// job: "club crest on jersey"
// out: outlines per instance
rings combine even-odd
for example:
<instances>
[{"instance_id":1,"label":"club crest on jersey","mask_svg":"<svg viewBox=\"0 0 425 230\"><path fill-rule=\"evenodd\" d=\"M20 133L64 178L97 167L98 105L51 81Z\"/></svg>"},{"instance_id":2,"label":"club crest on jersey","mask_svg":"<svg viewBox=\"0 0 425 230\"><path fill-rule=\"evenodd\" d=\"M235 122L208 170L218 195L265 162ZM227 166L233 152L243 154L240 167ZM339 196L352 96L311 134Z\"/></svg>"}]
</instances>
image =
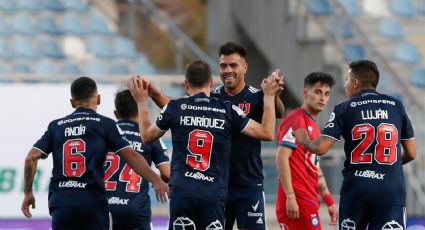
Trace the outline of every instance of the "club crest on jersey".
<instances>
[{"instance_id":1,"label":"club crest on jersey","mask_svg":"<svg viewBox=\"0 0 425 230\"><path fill-rule=\"evenodd\" d=\"M317 227L319 224L319 220L316 214L312 214L311 217L311 222L312 226Z\"/></svg>"},{"instance_id":2,"label":"club crest on jersey","mask_svg":"<svg viewBox=\"0 0 425 230\"><path fill-rule=\"evenodd\" d=\"M250 103L240 103L239 106L239 108L243 111L245 115L248 115L250 112L250 105L251 107Z\"/></svg>"},{"instance_id":3,"label":"club crest on jersey","mask_svg":"<svg viewBox=\"0 0 425 230\"><path fill-rule=\"evenodd\" d=\"M244 117L246 116L243 110L241 110L238 106L234 105L232 105L232 109L237 112L238 115Z\"/></svg>"}]
</instances>

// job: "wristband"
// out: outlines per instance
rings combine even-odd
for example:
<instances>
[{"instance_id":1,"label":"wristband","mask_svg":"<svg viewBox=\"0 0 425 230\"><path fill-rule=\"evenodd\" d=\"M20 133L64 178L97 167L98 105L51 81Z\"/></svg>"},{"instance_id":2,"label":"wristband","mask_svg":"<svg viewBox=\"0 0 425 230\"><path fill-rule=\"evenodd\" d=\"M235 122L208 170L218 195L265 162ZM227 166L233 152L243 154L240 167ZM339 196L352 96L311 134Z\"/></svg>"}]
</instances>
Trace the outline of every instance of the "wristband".
<instances>
[{"instance_id":1,"label":"wristband","mask_svg":"<svg viewBox=\"0 0 425 230\"><path fill-rule=\"evenodd\" d=\"M328 207L333 205L334 203L335 205L335 202L331 194L328 194L322 197L323 201Z\"/></svg>"}]
</instances>

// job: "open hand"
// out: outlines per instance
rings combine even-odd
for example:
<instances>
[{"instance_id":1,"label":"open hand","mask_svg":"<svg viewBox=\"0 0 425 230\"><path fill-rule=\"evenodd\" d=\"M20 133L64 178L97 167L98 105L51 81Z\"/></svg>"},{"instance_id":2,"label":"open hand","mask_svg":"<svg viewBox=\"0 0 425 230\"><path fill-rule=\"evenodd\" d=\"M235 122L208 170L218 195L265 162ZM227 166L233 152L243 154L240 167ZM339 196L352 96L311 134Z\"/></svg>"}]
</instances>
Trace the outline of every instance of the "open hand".
<instances>
[{"instance_id":1,"label":"open hand","mask_svg":"<svg viewBox=\"0 0 425 230\"><path fill-rule=\"evenodd\" d=\"M35 209L35 198L32 192L28 192L30 193L25 193L24 198L24 199L21 206L21 210L25 216L25 217L30 218L32 217L32 215L29 208L31 205L32 209Z\"/></svg>"}]
</instances>

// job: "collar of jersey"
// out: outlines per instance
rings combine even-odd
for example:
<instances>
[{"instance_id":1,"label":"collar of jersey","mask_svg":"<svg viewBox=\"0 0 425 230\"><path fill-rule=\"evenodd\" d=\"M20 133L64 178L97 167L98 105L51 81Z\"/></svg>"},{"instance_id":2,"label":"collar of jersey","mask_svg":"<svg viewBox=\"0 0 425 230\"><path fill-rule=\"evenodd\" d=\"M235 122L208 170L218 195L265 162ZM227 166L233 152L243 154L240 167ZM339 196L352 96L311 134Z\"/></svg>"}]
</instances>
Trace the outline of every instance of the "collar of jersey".
<instances>
[{"instance_id":1,"label":"collar of jersey","mask_svg":"<svg viewBox=\"0 0 425 230\"><path fill-rule=\"evenodd\" d=\"M90 112L94 113L97 112L92 109L83 107L79 107L75 109L75 112Z\"/></svg>"},{"instance_id":2,"label":"collar of jersey","mask_svg":"<svg viewBox=\"0 0 425 230\"><path fill-rule=\"evenodd\" d=\"M300 108L304 113L306 115L313 121L316 122L316 120L312 117L311 116L311 115L306 112L301 106Z\"/></svg>"},{"instance_id":3,"label":"collar of jersey","mask_svg":"<svg viewBox=\"0 0 425 230\"><path fill-rule=\"evenodd\" d=\"M365 93L377 93L376 89L363 89L365 90L361 90L358 94L359 95L361 95Z\"/></svg>"},{"instance_id":4,"label":"collar of jersey","mask_svg":"<svg viewBox=\"0 0 425 230\"><path fill-rule=\"evenodd\" d=\"M119 118L118 123L129 123L135 125L137 127L138 127L138 123L132 120L128 119L120 119Z\"/></svg>"}]
</instances>

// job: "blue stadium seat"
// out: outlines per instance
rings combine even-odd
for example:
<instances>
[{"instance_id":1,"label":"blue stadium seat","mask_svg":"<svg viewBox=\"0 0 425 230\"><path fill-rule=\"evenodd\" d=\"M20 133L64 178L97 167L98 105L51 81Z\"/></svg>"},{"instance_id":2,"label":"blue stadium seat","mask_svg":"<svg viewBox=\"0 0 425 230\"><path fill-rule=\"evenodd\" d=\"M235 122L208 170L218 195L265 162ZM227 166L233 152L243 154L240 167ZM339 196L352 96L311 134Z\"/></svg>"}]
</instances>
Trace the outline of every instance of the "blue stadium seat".
<instances>
[{"instance_id":1,"label":"blue stadium seat","mask_svg":"<svg viewBox=\"0 0 425 230\"><path fill-rule=\"evenodd\" d=\"M128 75L130 74L130 70L128 66L126 64L122 63L114 63L111 68L110 73L110 74L117 75Z\"/></svg>"},{"instance_id":2,"label":"blue stadium seat","mask_svg":"<svg viewBox=\"0 0 425 230\"><path fill-rule=\"evenodd\" d=\"M421 68L414 70L410 80L413 85L417 87L424 88L425 88L425 68Z\"/></svg>"},{"instance_id":3,"label":"blue stadium seat","mask_svg":"<svg viewBox=\"0 0 425 230\"><path fill-rule=\"evenodd\" d=\"M0 17L0 35L2 36L11 35L11 31L8 25L4 20L4 17Z\"/></svg>"},{"instance_id":4,"label":"blue stadium seat","mask_svg":"<svg viewBox=\"0 0 425 230\"><path fill-rule=\"evenodd\" d=\"M395 49L395 53L394 55L397 61L398 61L405 64L417 64L421 62L421 56L417 49L417 47L410 43L405 42L398 44Z\"/></svg>"},{"instance_id":5,"label":"blue stadium seat","mask_svg":"<svg viewBox=\"0 0 425 230\"><path fill-rule=\"evenodd\" d=\"M67 62L63 64L61 68L61 73L73 75L80 75L81 72L79 66L75 64L70 62Z\"/></svg>"},{"instance_id":6,"label":"blue stadium seat","mask_svg":"<svg viewBox=\"0 0 425 230\"><path fill-rule=\"evenodd\" d=\"M359 44L348 44L350 45L345 45L343 49L344 51L344 55L346 60L351 61L359 60L361 59L365 59L366 57L365 51L363 46Z\"/></svg>"},{"instance_id":7,"label":"blue stadium seat","mask_svg":"<svg viewBox=\"0 0 425 230\"><path fill-rule=\"evenodd\" d=\"M73 14L68 14L63 17L63 29L65 33L73 35L80 35L80 36L88 34L86 32L86 31L83 26L83 22L82 24L79 17Z\"/></svg>"},{"instance_id":8,"label":"blue stadium seat","mask_svg":"<svg viewBox=\"0 0 425 230\"><path fill-rule=\"evenodd\" d=\"M354 37L353 23L352 23L350 19L346 18L338 18L340 19L332 20L330 23L330 29L333 35L337 38L350 38Z\"/></svg>"},{"instance_id":9,"label":"blue stadium seat","mask_svg":"<svg viewBox=\"0 0 425 230\"><path fill-rule=\"evenodd\" d=\"M346 11L346 12L352 16L359 16L363 15L363 12L361 8L358 4L358 1L356 0L339 0L340 3Z\"/></svg>"},{"instance_id":10,"label":"blue stadium seat","mask_svg":"<svg viewBox=\"0 0 425 230\"><path fill-rule=\"evenodd\" d=\"M52 62L48 60L41 60L36 63L34 69L34 73L38 75L47 75L56 74L57 72L56 67L53 62Z\"/></svg>"},{"instance_id":11,"label":"blue stadium seat","mask_svg":"<svg viewBox=\"0 0 425 230\"><path fill-rule=\"evenodd\" d=\"M30 67L26 64L22 63L16 63L12 66L11 71L11 73L26 74L28 74L32 72Z\"/></svg>"},{"instance_id":12,"label":"blue stadium seat","mask_svg":"<svg viewBox=\"0 0 425 230\"><path fill-rule=\"evenodd\" d=\"M34 46L34 44L32 40L25 39L20 37L14 39L12 45L13 43L13 48L15 57L21 58L34 59L39 58L40 56L40 54Z\"/></svg>"},{"instance_id":13,"label":"blue stadium seat","mask_svg":"<svg viewBox=\"0 0 425 230\"><path fill-rule=\"evenodd\" d=\"M15 1L11 1L1 0L0 3L0 11L8 13L12 13L16 12L16 5Z\"/></svg>"},{"instance_id":14,"label":"blue stadium seat","mask_svg":"<svg viewBox=\"0 0 425 230\"><path fill-rule=\"evenodd\" d=\"M90 15L88 19L88 32L94 34L108 35L112 35L113 34L109 29L106 23L103 18L95 15Z\"/></svg>"},{"instance_id":15,"label":"blue stadium seat","mask_svg":"<svg viewBox=\"0 0 425 230\"><path fill-rule=\"evenodd\" d=\"M13 54L12 53L9 49L5 41L1 40L0 41L0 58L3 59L8 59L13 58Z\"/></svg>"},{"instance_id":16,"label":"blue stadium seat","mask_svg":"<svg viewBox=\"0 0 425 230\"><path fill-rule=\"evenodd\" d=\"M119 37L117 37L114 41L113 48L115 56L120 57L133 59L139 57L139 55L137 52L136 47L133 41L127 38Z\"/></svg>"},{"instance_id":17,"label":"blue stadium seat","mask_svg":"<svg viewBox=\"0 0 425 230\"><path fill-rule=\"evenodd\" d=\"M83 75L93 76L104 75L108 74L107 69L101 62L96 61L92 61L87 63L84 69Z\"/></svg>"},{"instance_id":18,"label":"blue stadium seat","mask_svg":"<svg viewBox=\"0 0 425 230\"><path fill-rule=\"evenodd\" d=\"M41 43L41 50L43 54L44 55L50 58L57 59L61 59L65 58L65 56L60 46L53 40L43 40Z\"/></svg>"},{"instance_id":19,"label":"blue stadium seat","mask_svg":"<svg viewBox=\"0 0 425 230\"><path fill-rule=\"evenodd\" d=\"M17 34L28 35L36 35L38 32L31 18L25 15L18 14L14 16L12 20L12 31Z\"/></svg>"},{"instance_id":20,"label":"blue stadium seat","mask_svg":"<svg viewBox=\"0 0 425 230\"><path fill-rule=\"evenodd\" d=\"M146 75L151 75L156 74L156 72L155 68L151 64L146 62L146 60L137 61L136 59L137 62L135 66L135 70L134 73Z\"/></svg>"},{"instance_id":21,"label":"blue stadium seat","mask_svg":"<svg viewBox=\"0 0 425 230\"><path fill-rule=\"evenodd\" d=\"M63 3L64 6L66 10L70 11L74 11L83 12L88 10L88 6L80 1L81 0L64 0Z\"/></svg>"},{"instance_id":22,"label":"blue stadium seat","mask_svg":"<svg viewBox=\"0 0 425 230\"><path fill-rule=\"evenodd\" d=\"M89 52L90 52L94 53L97 57L104 58L112 58L113 56L109 42L104 38L98 37L92 37L94 38L89 38L88 41L87 45Z\"/></svg>"},{"instance_id":23,"label":"blue stadium seat","mask_svg":"<svg viewBox=\"0 0 425 230\"><path fill-rule=\"evenodd\" d=\"M378 89L386 89L390 88L390 81L386 72L382 71L381 71L379 75L380 75L379 78Z\"/></svg>"},{"instance_id":24,"label":"blue stadium seat","mask_svg":"<svg viewBox=\"0 0 425 230\"><path fill-rule=\"evenodd\" d=\"M313 15L320 16L328 16L332 14L332 9L330 3L329 4L328 0L309 0L309 10Z\"/></svg>"},{"instance_id":25,"label":"blue stadium seat","mask_svg":"<svg viewBox=\"0 0 425 230\"><path fill-rule=\"evenodd\" d=\"M419 7L419 10L421 14L425 14L425 0L421 0Z\"/></svg>"},{"instance_id":26,"label":"blue stadium seat","mask_svg":"<svg viewBox=\"0 0 425 230\"><path fill-rule=\"evenodd\" d=\"M416 15L415 7L414 6L412 0L392 0L390 6L392 12L396 15L401 17L405 17L409 18L417 16Z\"/></svg>"},{"instance_id":27,"label":"blue stadium seat","mask_svg":"<svg viewBox=\"0 0 425 230\"><path fill-rule=\"evenodd\" d=\"M404 38L404 34L400 21L394 18L387 18L389 19L384 19L380 21L378 28L379 33L383 36L389 39L393 39L395 40Z\"/></svg>"},{"instance_id":28,"label":"blue stadium seat","mask_svg":"<svg viewBox=\"0 0 425 230\"><path fill-rule=\"evenodd\" d=\"M32 12L40 11L41 9L41 7L40 0L18 0L16 1L17 7L17 9L21 11L34 11Z\"/></svg>"},{"instance_id":29,"label":"blue stadium seat","mask_svg":"<svg viewBox=\"0 0 425 230\"><path fill-rule=\"evenodd\" d=\"M60 28L59 27L56 22L55 17L47 15L45 15L41 17L40 22L40 30L44 33L46 33L52 35L56 35L56 36L64 34L64 31Z\"/></svg>"},{"instance_id":30,"label":"blue stadium seat","mask_svg":"<svg viewBox=\"0 0 425 230\"><path fill-rule=\"evenodd\" d=\"M57 12L61 12L65 11L65 7L63 5L60 0L43 0L43 7L49 10Z\"/></svg>"}]
</instances>

